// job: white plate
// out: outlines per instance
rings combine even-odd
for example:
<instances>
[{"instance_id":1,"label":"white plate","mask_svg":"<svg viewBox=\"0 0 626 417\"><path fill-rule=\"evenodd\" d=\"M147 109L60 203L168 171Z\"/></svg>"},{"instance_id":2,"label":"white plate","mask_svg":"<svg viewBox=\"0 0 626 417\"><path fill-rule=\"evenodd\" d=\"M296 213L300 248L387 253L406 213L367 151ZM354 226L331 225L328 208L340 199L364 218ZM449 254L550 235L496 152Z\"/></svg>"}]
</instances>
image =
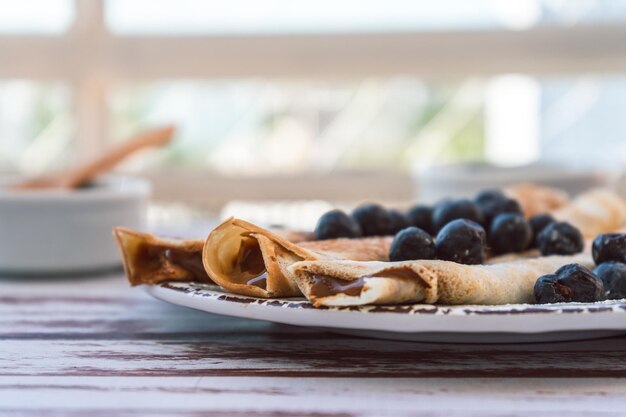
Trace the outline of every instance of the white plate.
<instances>
[{"instance_id":1,"label":"white plate","mask_svg":"<svg viewBox=\"0 0 626 417\"><path fill-rule=\"evenodd\" d=\"M524 304L497 306L437 306L429 305L371 306L316 309L304 299L261 299L237 295L225 292L216 286L193 283L177 283L171 282L146 287L147 292L156 298L175 304L217 314L301 326L324 328L330 331L374 338L436 342L471 343L505 343L561 341L594 338L626 333L626 300L617 300L586 304L576 303L541 305Z\"/></svg>"}]
</instances>

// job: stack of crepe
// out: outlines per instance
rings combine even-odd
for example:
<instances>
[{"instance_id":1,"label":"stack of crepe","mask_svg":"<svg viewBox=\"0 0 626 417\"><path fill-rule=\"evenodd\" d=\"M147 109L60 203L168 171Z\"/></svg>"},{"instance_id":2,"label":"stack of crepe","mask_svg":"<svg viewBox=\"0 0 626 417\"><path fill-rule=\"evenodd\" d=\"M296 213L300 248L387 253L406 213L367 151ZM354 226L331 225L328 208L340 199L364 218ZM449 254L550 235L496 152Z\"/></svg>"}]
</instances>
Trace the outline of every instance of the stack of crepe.
<instances>
[{"instance_id":1,"label":"stack of crepe","mask_svg":"<svg viewBox=\"0 0 626 417\"><path fill-rule=\"evenodd\" d=\"M588 249L580 255L541 257L535 252L489 259L486 265L464 265L446 261L432 260L389 262L387 256L393 236L312 241L310 234L298 234L267 230L242 220L230 218L214 229L205 240L169 240L124 228L116 228L114 232L131 285L153 284L165 281L193 281L216 284L233 293L264 298L305 296L316 306L334 306L411 303L448 304L504 304L533 302L532 291L537 277L553 272L561 266L570 263L593 266ZM599 189L590 191L569 202L558 192L551 193L544 188L525 185L519 189L511 188L506 192L515 196L527 212L535 215L538 206L549 210L558 220L567 221L579 228L589 241L599 234L618 230L626 226L626 204L623 199L610 191Z\"/></svg>"},{"instance_id":2,"label":"stack of crepe","mask_svg":"<svg viewBox=\"0 0 626 417\"><path fill-rule=\"evenodd\" d=\"M334 260L349 259L355 261L386 261L393 236L352 239L339 239L292 242L281 234L264 229L240 219L229 218L214 229L205 240L186 240L182 241L163 239L149 234L119 227L113 230L121 251L126 272L131 285L154 284L165 281L193 281L216 284L233 293L265 298L301 296L302 293L288 268L296 262L304 260Z\"/></svg>"}]
</instances>

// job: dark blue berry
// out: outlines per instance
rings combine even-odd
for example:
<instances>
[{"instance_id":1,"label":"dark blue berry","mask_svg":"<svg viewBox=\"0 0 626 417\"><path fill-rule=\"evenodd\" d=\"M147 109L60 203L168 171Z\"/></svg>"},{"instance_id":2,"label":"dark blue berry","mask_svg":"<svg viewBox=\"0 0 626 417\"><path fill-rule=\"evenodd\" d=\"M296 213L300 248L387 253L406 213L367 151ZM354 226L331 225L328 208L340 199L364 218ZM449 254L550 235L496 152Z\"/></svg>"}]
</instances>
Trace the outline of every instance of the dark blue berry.
<instances>
[{"instance_id":1,"label":"dark blue berry","mask_svg":"<svg viewBox=\"0 0 626 417\"><path fill-rule=\"evenodd\" d=\"M584 246L584 242L582 234L578 229L566 222L553 222L547 226L538 235L537 240L540 251L543 256L556 255L570 255L582 252Z\"/></svg>"},{"instance_id":2,"label":"dark blue berry","mask_svg":"<svg viewBox=\"0 0 626 417\"><path fill-rule=\"evenodd\" d=\"M551 215L547 214L540 214L532 217L528 220L533 232L533 238L531 243L532 247L537 247L537 240L538 236L545 227L552 223L556 221Z\"/></svg>"},{"instance_id":3,"label":"dark blue berry","mask_svg":"<svg viewBox=\"0 0 626 417\"><path fill-rule=\"evenodd\" d=\"M602 234L597 236L594 240L592 246L592 253L595 264L611 261L626 263L626 234L610 233L612 234Z\"/></svg>"},{"instance_id":4,"label":"dark blue berry","mask_svg":"<svg viewBox=\"0 0 626 417\"><path fill-rule=\"evenodd\" d=\"M388 211L383 207L374 203L370 203L359 206L352 212L352 216L359 224L363 234L363 236L382 236L394 234L393 229L394 220Z\"/></svg>"},{"instance_id":5,"label":"dark blue berry","mask_svg":"<svg viewBox=\"0 0 626 417\"><path fill-rule=\"evenodd\" d=\"M504 213L514 213L519 214L523 216L523 211L520 205L516 200L506 197L502 199L498 199L488 200L478 205L483 215L485 225L490 225L494 218L498 215Z\"/></svg>"},{"instance_id":6,"label":"dark blue berry","mask_svg":"<svg viewBox=\"0 0 626 417\"><path fill-rule=\"evenodd\" d=\"M353 238L361 236L362 234L359 224L352 218L345 213L339 210L332 210L321 216L315 229L316 239L321 240L339 238Z\"/></svg>"},{"instance_id":7,"label":"dark blue berry","mask_svg":"<svg viewBox=\"0 0 626 417\"><path fill-rule=\"evenodd\" d=\"M436 239L436 250L437 258L444 260L465 264L480 264L484 262L485 256L485 244L486 238L484 229L478 223L460 218L449 223L440 230Z\"/></svg>"},{"instance_id":8,"label":"dark blue berry","mask_svg":"<svg viewBox=\"0 0 626 417\"><path fill-rule=\"evenodd\" d=\"M390 234L395 234L402 230L407 228L411 226L411 225L407 217L402 213L400 211L391 209L389 210L389 214L392 220L392 226L391 224Z\"/></svg>"},{"instance_id":9,"label":"dark blue berry","mask_svg":"<svg viewBox=\"0 0 626 417\"><path fill-rule=\"evenodd\" d=\"M534 290L533 290L535 302L541 304L552 303L567 302L571 302L571 290L558 282L557 276L554 274L547 274L549 275L544 275L538 278L534 286Z\"/></svg>"},{"instance_id":10,"label":"dark blue berry","mask_svg":"<svg viewBox=\"0 0 626 417\"><path fill-rule=\"evenodd\" d=\"M604 283L605 295L607 299L621 299L626 298L626 264L619 262L604 262L597 266L593 271L596 276Z\"/></svg>"},{"instance_id":11,"label":"dark blue berry","mask_svg":"<svg viewBox=\"0 0 626 417\"><path fill-rule=\"evenodd\" d=\"M391 245L389 255L390 261L418 260L421 259L435 259L435 245L432 236L424 230L414 227L409 227L399 232L395 237Z\"/></svg>"},{"instance_id":12,"label":"dark blue berry","mask_svg":"<svg viewBox=\"0 0 626 417\"><path fill-rule=\"evenodd\" d=\"M479 192L476 196L474 200L479 205L485 204L489 202L503 200L507 198L504 193L500 190L496 189L486 189L488 190L483 190Z\"/></svg>"},{"instance_id":13,"label":"dark blue berry","mask_svg":"<svg viewBox=\"0 0 626 417\"><path fill-rule=\"evenodd\" d=\"M602 282L588 269L578 264L568 264L558 269L555 273L558 279L559 283L570 289L572 296L572 301L577 302L594 302L604 299L604 290Z\"/></svg>"},{"instance_id":14,"label":"dark blue berry","mask_svg":"<svg viewBox=\"0 0 626 417\"><path fill-rule=\"evenodd\" d=\"M483 217L480 209L477 204L467 199L460 199L438 204L435 208L433 214L433 223L436 230L441 230L445 225L454 220L461 219L470 220L479 224L483 223Z\"/></svg>"},{"instance_id":15,"label":"dark blue berry","mask_svg":"<svg viewBox=\"0 0 626 417\"><path fill-rule=\"evenodd\" d=\"M435 234L436 230L434 229L432 217L433 213L433 208L429 206L423 205L418 205L411 208L407 213L407 217L411 225L415 227L419 228L431 234Z\"/></svg>"},{"instance_id":16,"label":"dark blue berry","mask_svg":"<svg viewBox=\"0 0 626 417\"><path fill-rule=\"evenodd\" d=\"M520 215L515 213L502 213L495 217L490 226L488 235L489 241L489 245L492 251L497 254L501 254L515 252L520 252L526 249L532 237L532 231L530 226L526 220Z\"/></svg>"},{"instance_id":17,"label":"dark blue berry","mask_svg":"<svg viewBox=\"0 0 626 417\"><path fill-rule=\"evenodd\" d=\"M576 302L593 302L603 300L605 296L603 283L588 269L578 264L569 264L560 268L553 274L545 275L541 277L536 281L534 289L534 296L537 303Z\"/></svg>"}]
</instances>

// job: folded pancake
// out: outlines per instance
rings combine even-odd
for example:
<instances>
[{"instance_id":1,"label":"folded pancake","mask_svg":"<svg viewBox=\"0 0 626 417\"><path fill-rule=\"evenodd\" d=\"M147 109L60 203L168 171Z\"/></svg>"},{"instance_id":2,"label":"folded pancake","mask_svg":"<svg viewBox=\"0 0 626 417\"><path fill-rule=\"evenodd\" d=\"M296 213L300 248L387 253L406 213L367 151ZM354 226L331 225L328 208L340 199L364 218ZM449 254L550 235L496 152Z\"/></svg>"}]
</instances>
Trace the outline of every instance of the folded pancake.
<instances>
[{"instance_id":1,"label":"folded pancake","mask_svg":"<svg viewBox=\"0 0 626 417\"><path fill-rule=\"evenodd\" d=\"M203 260L205 269L212 280L224 288L235 293L265 298L276 297L289 297L302 295L288 267L294 263L302 260L347 259L357 261L374 260L383 261L388 259L388 251L393 237L378 237L351 239L336 239L306 242L296 244L270 231L239 219L231 218L225 221L209 234L203 249Z\"/></svg>"},{"instance_id":2,"label":"folded pancake","mask_svg":"<svg viewBox=\"0 0 626 417\"><path fill-rule=\"evenodd\" d=\"M504 188L504 192L507 196L516 200L520 203L526 217L531 217L535 215L551 212L567 205L569 201L567 193L562 190L556 188L530 183L520 183Z\"/></svg>"},{"instance_id":3,"label":"folded pancake","mask_svg":"<svg viewBox=\"0 0 626 417\"><path fill-rule=\"evenodd\" d=\"M206 239L177 239L165 238L123 227L117 227L112 230L121 253L125 271L131 285L154 284L166 281L191 281L214 284L204 268L202 260L202 251ZM311 240L315 237L313 233L286 229L276 229L273 233L295 243Z\"/></svg>"},{"instance_id":4,"label":"folded pancake","mask_svg":"<svg viewBox=\"0 0 626 417\"><path fill-rule=\"evenodd\" d=\"M478 304L493 305L527 303L533 303L533 288L538 277L553 272L564 264L577 263L590 267L594 265L590 256L585 254L573 256L558 256L542 257L488 265L465 265L447 261L429 260L385 263L381 262L327 261L304 261L295 264L289 267L302 291L315 307L326 306L374 305L409 303L442 304Z\"/></svg>"},{"instance_id":5,"label":"folded pancake","mask_svg":"<svg viewBox=\"0 0 626 417\"><path fill-rule=\"evenodd\" d=\"M124 267L129 281L133 286L141 284L155 284L166 280L181 281L194 281L206 283L213 283L203 267L202 256L203 240L177 240L160 238L150 234L133 230L123 227L115 227L113 233L121 253Z\"/></svg>"},{"instance_id":6,"label":"folded pancake","mask_svg":"<svg viewBox=\"0 0 626 417\"><path fill-rule=\"evenodd\" d=\"M583 235L587 238L593 239L599 234L612 232L626 227L626 201L620 196L614 192L607 189L593 189L577 196L573 201L557 210L553 211L552 214L557 220L569 222L580 230Z\"/></svg>"},{"instance_id":7,"label":"folded pancake","mask_svg":"<svg viewBox=\"0 0 626 417\"><path fill-rule=\"evenodd\" d=\"M307 242L316 240L316 236L314 232L310 231L294 230L282 227L270 227L267 229L276 235L280 236L285 239L293 243Z\"/></svg>"}]
</instances>

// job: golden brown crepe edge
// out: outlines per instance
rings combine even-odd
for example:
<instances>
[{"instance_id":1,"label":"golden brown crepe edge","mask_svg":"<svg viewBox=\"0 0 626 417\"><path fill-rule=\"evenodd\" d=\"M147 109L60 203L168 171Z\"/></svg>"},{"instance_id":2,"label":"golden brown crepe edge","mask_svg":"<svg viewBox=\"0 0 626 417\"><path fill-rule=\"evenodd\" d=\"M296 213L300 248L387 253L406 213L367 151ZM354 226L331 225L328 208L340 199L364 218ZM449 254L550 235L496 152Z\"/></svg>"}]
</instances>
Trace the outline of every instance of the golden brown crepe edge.
<instances>
[{"instance_id":1,"label":"golden brown crepe edge","mask_svg":"<svg viewBox=\"0 0 626 417\"><path fill-rule=\"evenodd\" d=\"M536 279L541 275L553 272L560 267L569 263L578 263L590 268L594 264L588 253L568 256L555 256L521 260L489 265L465 265L452 262L435 260L409 261L388 263L378 262L359 262L340 260L303 261L296 263L290 267L298 280L310 288L303 291L315 307L326 306L367 305L359 302L358 298L363 296L364 292L356 296L348 296L342 293L317 296L310 291L313 276L318 275L350 283L361 280L365 292L370 283L379 288L386 288L379 282L370 281L373 278L380 281L401 281L412 280L419 283L420 299L413 302L428 304L439 304L442 296L447 297L446 303L459 304L476 304L476 300L492 297L491 292L493 288L485 284L495 284L497 294L508 303L521 303L532 302L532 288ZM390 304L398 304L398 299L394 302L388 301L399 297L399 302L414 299L410 293L379 294ZM409 269L413 276L397 274L397 270ZM410 286L396 286L396 289L415 291ZM512 293L507 294L507 287ZM372 304L382 304L376 301ZM493 303L500 305L504 303Z\"/></svg>"},{"instance_id":2,"label":"golden brown crepe edge","mask_svg":"<svg viewBox=\"0 0 626 417\"><path fill-rule=\"evenodd\" d=\"M280 296L286 297L300 295L299 291L283 273L277 258L285 255L276 253L276 248L280 246L286 253L291 253L300 259L317 259L317 254L302 248L283 237L253 224L230 216L210 232L205 242L202 252L202 258L205 270L214 281L223 288L234 293L264 298L268 298ZM252 285L245 283L241 283L233 281L233 269L240 268L235 250L237 243L237 232L241 238L240 246L244 238L255 240L264 262L268 282L271 288ZM234 236L233 244L230 248L225 248L226 238ZM231 272L227 272L229 261ZM220 250L227 251L220 254Z\"/></svg>"},{"instance_id":3,"label":"golden brown crepe edge","mask_svg":"<svg viewBox=\"0 0 626 417\"><path fill-rule=\"evenodd\" d=\"M138 263L137 245L144 245L155 248L172 248L193 253L197 251L200 255L204 243L203 240L175 240L160 238L152 234L120 226L113 228L113 235L122 259L122 264L128 280L132 287L143 284L157 284L164 281L191 281L192 275L197 276L184 267L176 265L170 260L160 258L160 267L148 273L141 273ZM199 281L203 282L211 282L207 274L205 279Z\"/></svg>"}]
</instances>

